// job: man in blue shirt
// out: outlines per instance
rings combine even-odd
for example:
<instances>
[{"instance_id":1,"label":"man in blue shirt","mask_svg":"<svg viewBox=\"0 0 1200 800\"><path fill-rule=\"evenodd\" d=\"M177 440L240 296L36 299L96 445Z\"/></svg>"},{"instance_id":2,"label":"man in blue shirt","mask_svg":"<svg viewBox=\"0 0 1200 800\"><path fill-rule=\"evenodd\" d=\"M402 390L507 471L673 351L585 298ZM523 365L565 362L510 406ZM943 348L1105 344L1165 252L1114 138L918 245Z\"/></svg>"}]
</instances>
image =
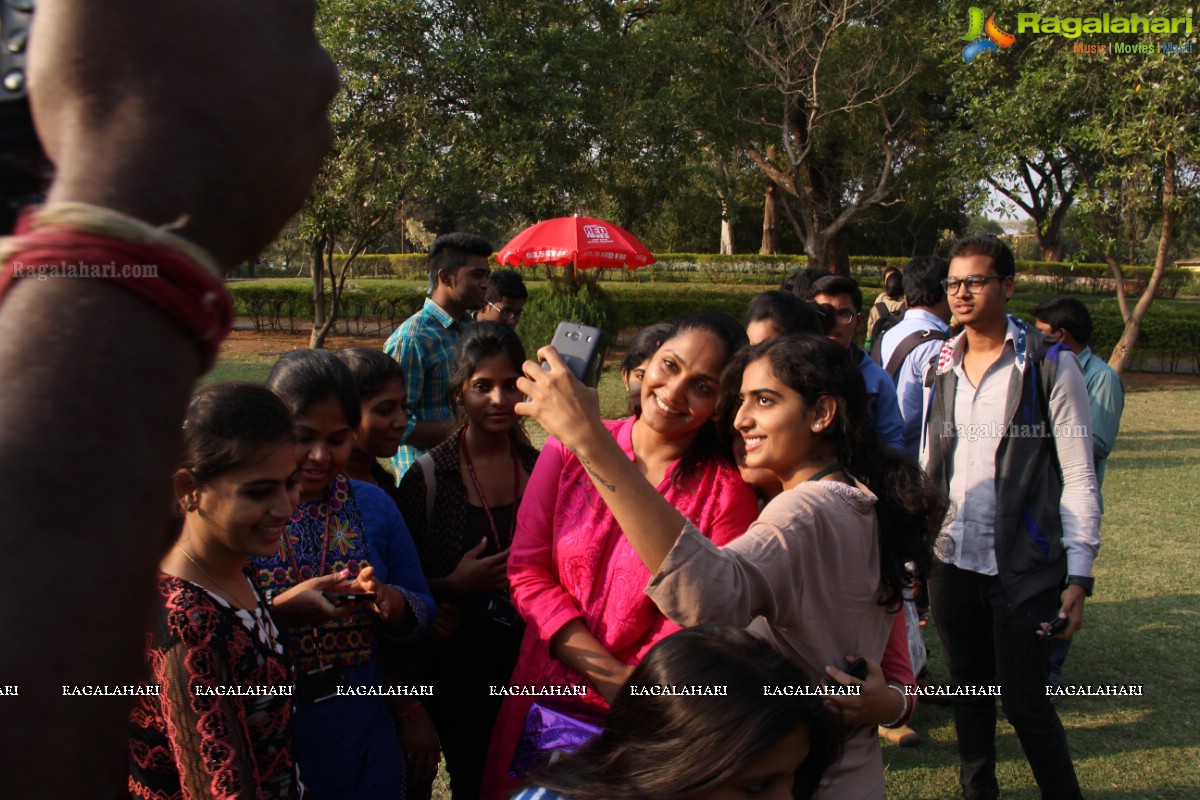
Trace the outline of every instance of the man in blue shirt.
<instances>
[{"instance_id":1,"label":"man in blue shirt","mask_svg":"<svg viewBox=\"0 0 1200 800\"><path fill-rule=\"evenodd\" d=\"M868 397L868 419L874 424L877 435L881 442L903 453L904 443L901 420L894 383L885 371L871 360L870 356L853 343L854 336L862 320L862 294L857 282L847 276L829 275L816 280L811 289L811 299L820 305L831 306L837 322L827 337L849 350L864 376Z\"/></svg>"},{"instance_id":2,"label":"man in blue shirt","mask_svg":"<svg viewBox=\"0 0 1200 800\"><path fill-rule=\"evenodd\" d=\"M1075 353L1082 368L1090 402L1093 456L1098 490L1102 488L1106 463L1117 436L1124 405L1124 388L1119 374L1093 353L1089 346L1094 323L1083 302L1071 297L1056 297L1037 306L1033 312L1037 329L1052 340L1060 342Z\"/></svg>"},{"instance_id":3,"label":"man in blue shirt","mask_svg":"<svg viewBox=\"0 0 1200 800\"><path fill-rule=\"evenodd\" d=\"M387 340L384 350L399 362L404 372L410 414L399 449L393 461L397 482L421 453L444 440L456 427L455 414L448 398L449 380L454 368L454 350L464 326L471 321L466 312L483 307L490 271L488 259L493 249L488 241L475 235L459 232L439 236L431 246L429 258L430 296L425 299L423 308L403 323Z\"/></svg>"},{"instance_id":4,"label":"man in blue shirt","mask_svg":"<svg viewBox=\"0 0 1200 800\"><path fill-rule=\"evenodd\" d=\"M1116 439L1124 406L1124 388L1119 374L1094 354L1088 346L1093 328L1093 321L1085 305L1074 297L1056 297L1037 306L1033 311L1037 329L1053 341L1060 342L1077 355L1082 370L1089 398L1091 421L1092 453L1098 493L1102 490L1106 461ZM1050 682L1056 686L1060 684L1062 669L1070 649L1071 639L1051 642L1050 653ZM1099 500L1100 509L1103 514L1103 497L1101 492Z\"/></svg>"},{"instance_id":5,"label":"man in blue shirt","mask_svg":"<svg viewBox=\"0 0 1200 800\"><path fill-rule=\"evenodd\" d=\"M907 308L902 319L886 332L875 345L880 363L895 382L900 414L903 422L904 452L916 461L918 456L921 432L923 384L925 369L950 334L950 310L942 282L948 275L948 263L940 258L931 255L914 257L903 270L903 284Z\"/></svg>"}]
</instances>

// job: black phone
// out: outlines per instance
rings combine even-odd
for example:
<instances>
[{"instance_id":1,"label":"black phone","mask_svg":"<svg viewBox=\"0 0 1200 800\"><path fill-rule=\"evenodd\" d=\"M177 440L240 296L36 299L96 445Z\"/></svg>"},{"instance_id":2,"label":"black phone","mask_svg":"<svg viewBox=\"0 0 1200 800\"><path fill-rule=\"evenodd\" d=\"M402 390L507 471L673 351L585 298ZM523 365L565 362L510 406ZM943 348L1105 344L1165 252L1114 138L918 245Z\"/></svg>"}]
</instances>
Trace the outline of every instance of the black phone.
<instances>
[{"instance_id":1,"label":"black phone","mask_svg":"<svg viewBox=\"0 0 1200 800\"><path fill-rule=\"evenodd\" d=\"M1049 630L1044 632L1039 628L1036 633L1043 638L1049 638L1065 630L1070 620L1064 617L1056 617L1050 624Z\"/></svg>"},{"instance_id":2,"label":"black phone","mask_svg":"<svg viewBox=\"0 0 1200 800\"><path fill-rule=\"evenodd\" d=\"M557 327L550 345L556 349L576 378L589 387L595 387L598 383L603 354L604 333L601 329L575 322L561 321ZM542 367L548 370L548 364L542 361Z\"/></svg>"},{"instance_id":3,"label":"black phone","mask_svg":"<svg viewBox=\"0 0 1200 800\"><path fill-rule=\"evenodd\" d=\"M364 593L352 593L342 592L326 591L322 593L325 598L335 606L340 606L360 602L374 602L376 598L376 594L372 592Z\"/></svg>"},{"instance_id":4,"label":"black phone","mask_svg":"<svg viewBox=\"0 0 1200 800\"><path fill-rule=\"evenodd\" d=\"M842 671L859 680L865 681L869 674L868 664L865 658L860 657L848 666L839 667Z\"/></svg>"}]
</instances>

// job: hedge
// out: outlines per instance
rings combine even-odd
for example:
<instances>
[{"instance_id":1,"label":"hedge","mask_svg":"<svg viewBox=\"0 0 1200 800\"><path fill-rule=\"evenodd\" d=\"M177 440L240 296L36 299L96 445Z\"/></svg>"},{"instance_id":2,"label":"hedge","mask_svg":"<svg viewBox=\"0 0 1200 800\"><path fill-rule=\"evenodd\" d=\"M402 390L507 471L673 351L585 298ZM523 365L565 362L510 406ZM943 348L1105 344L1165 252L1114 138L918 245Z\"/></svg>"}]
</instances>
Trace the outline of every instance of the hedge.
<instances>
[{"instance_id":1,"label":"hedge","mask_svg":"<svg viewBox=\"0 0 1200 800\"><path fill-rule=\"evenodd\" d=\"M385 335L422 307L424 292L401 286L356 286L349 283L343 296L335 329L346 335ZM229 287L234 303L235 315L250 318L256 331L279 330L298 332L297 321L306 326L312 322L314 310L311 286L302 284L265 286L232 282ZM327 291L326 302L330 299Z\"/></svg>"},{"instance_id":2,"label":"hedge","mask_svg":"<svg viewBox=\"0 0 1200 800\"><path fill-rule=\"evenodd\" d=\"M690 282L767 285L779 283L788 273L807 266L808 260L806 255L783 255L683 253L667 253L657 255L657 263L635 270L599 269L600 280L641 283L667 283ZM1018 280L1047 284L1055 293L1071 292L1102 293L1115 292L1115 283L1106 264L1030 261L1016 261ZM354 260L351 278L381 277L423 279L426 274L426 256L422 254L362 254ZM908 261L908 257L850 256L850 273L866 286L880 286L884 269L891 267L902 268ZM1181 268L1169 268L1165 272L1157 297L1175 298L1182 287L1195 278L1195 273ZM1124 270L1126 289L1132 294L1141 294L1154 271L1150 266L1126 266ZM539 268L524 268L526 282L538 282L545 279L545 271ZM344 261L345 256L335 255L336 264Z\"/></svg>"},{"instance_id":3,"label":"hedge","mask_svg":"<svg viewBox=\"0 0 1200 800\"><path fill-rule=\"evenodd\" d=\"M607 331L617 342L622 331L627 332L658 321L672 320L697 309L719 310L741 320L752 297L764 288L760 285L696 286L613 285L605 289L619 309L620 331ZM1147 368L1173 372L1200 372L1200 315L1190 310L1156 305L1145 318L1131 365L1134 370ZM349 284L335 330L345 335L386 335L423 305L424 291L410 287ZM278 330L297 332L311 323L313 311L310 287L304 284L270 285L237 282L229 284L238 316L249 318L257 331ZM1093 351L1106 358L1121 336L1124 326L1115 301L1088 302L1094 322ZM1010 312L1031 320L1031 309L1045 297L1022 294L1009 301ZM532 309L549 291L548 283L531 284L528 308Z\"/></svg>"}]
</instances>

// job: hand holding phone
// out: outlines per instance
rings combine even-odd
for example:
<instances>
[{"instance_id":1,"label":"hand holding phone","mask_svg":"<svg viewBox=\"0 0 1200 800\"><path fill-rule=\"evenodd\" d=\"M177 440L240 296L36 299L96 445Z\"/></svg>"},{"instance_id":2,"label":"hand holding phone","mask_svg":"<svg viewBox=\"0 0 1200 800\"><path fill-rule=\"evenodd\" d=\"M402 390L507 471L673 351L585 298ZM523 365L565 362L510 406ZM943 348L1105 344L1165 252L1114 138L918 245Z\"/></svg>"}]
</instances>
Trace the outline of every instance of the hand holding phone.
<instances>
[{"instance_id":1,"label":"hand holding phone","mask_svg":"<svg viewBox=\"0 0 1200 800\"><path fill-rule=\"evenodd\" d=\"M854 678L864 682L868 678L869 672L868 664L865 658L860 657L848 666L839 668L844 672ZM840 684L843 685L853 685L851 684Z\"/></svg>"},{"instance_id":2,"label":"hand holding phone","mask_svg":"<svg viewBox=\"0 0 1200 800\"><path fill-rule=\"evenodd\" d=\"M1042 638L1050 638L1060 633L1066 629L1069 622L1069 618L1059 616L1049 623L1049 629L1040 629L1036 631L1037 635Z\"/></svg>"},{"instance_id":3,"label":"hand holding phone","mask_svg":"<svg viewBox=\"0 0 1200 800\"><path fill-rule=\"evenodd\" d=\"M563 321L558 324L551 343L576 378L589 387L595 387L598 383L603 351L604 332L598 328L573 322ZM546 361L541 364L543 369L550 369Z\"/></svg>"},{"instance_id":4,"label":"hand holding phone","mask_svg":"<svg viewBox=\"0 0 1200 800\"><path fill-rule=\"evenodd\" d=\"M356 603L374 602L377 595L373 592L348 592L324 591L322 593L325 598L336 607L340 607Z\"/></svg>"}]
</instances>

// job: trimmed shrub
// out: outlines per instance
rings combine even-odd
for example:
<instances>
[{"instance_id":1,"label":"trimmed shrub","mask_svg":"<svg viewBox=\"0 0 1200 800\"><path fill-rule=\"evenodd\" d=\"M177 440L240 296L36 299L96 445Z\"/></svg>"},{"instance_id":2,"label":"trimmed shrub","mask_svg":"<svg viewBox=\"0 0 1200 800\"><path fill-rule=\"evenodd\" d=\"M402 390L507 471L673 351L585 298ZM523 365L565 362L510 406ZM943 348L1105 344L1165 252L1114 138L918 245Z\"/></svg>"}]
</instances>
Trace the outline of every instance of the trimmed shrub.
<instances>
[{"instance_id":1,"label":"trimmed shrub","mask_svg":"<svg viewBox=\"0 0 1200 800\"><path fill-rule=\"evenodd\" d=\"M534 358L538 348L550 343L559 321L569 321L597 327L604 331L606 340L609 344L614 342L620 329L621 320L617 305L611 297L593 281L583 281L577 288L555 281L546 286L532 288L517 330L525 346L529 358Z\"/></svg>"}]
</instances>

